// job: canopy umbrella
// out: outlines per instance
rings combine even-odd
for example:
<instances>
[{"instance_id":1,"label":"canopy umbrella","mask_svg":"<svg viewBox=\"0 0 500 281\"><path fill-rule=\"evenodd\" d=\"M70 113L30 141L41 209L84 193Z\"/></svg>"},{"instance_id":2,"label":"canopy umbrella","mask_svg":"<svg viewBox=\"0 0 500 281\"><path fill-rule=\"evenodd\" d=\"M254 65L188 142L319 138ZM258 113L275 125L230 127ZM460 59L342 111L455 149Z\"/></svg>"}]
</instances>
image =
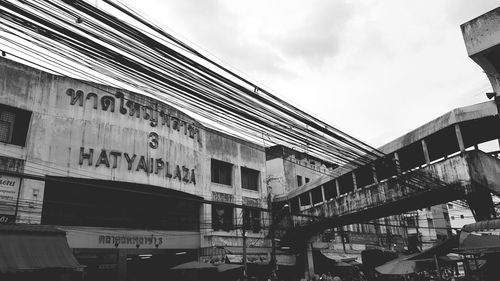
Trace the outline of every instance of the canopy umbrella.
<instances>
[{"instance_id":1,"label":"canopy umbrella","mask_svg":"<svg viewBox=\"0 0 500 281\"><path fill-rule=\"evenodd\" d=\"M337 262L334 265L334 266L339 267L350 267L354 266L349 263L341 261Z\"/></svg>"},{"instance_id":2,"label":"canopy umbrella","mask_svg":"<svg viewBox=\"0 0 500 281\"><path fill-rule=\"evenodd\" d=\"M458 249L458 252L462 254L477 254L492 253L496 253L500 252L500 236L494 235L478 235L462 231L460 235L460 241Z\"/></svg>"},{"instance_id":3,"label":"canopy umbrella","mask_svg":"<svg viewBox=\"0 0 500 281\"><path fill-rule=\"evenodd\" d=\"M391 275L404 275L413 273L417 272L417 261L413 260L405 260L395 259L397 260L390 261L386 263L375 268L376 271L382 274Z\"/></svg>"},{"instance_id":4,"label":"canopy umbrella","mask_svg":"<svg viewBox=\"0 0 500 281\"><path fill-rule=\"evenodd\" d=\"M192 261L190 262L184 263L173 267L170 269L175 270L180 270L199 269L208 269L208 270L212 269L216 269L217 268L213 265L212 264L198 261Z\"/></svg>"},{"instance_id":5,"label":"canopy umbrella","mask_svg":"<svg viewBox=\"0 0 500 281\"><path fill-rule=\"evenodd\" d=\"M218 272L223 272L232 270L239 269L243 268L243 265L235 264L231 264L221 263L223 264L219 264L217 267Z\"/></svg>"}]
</instances>

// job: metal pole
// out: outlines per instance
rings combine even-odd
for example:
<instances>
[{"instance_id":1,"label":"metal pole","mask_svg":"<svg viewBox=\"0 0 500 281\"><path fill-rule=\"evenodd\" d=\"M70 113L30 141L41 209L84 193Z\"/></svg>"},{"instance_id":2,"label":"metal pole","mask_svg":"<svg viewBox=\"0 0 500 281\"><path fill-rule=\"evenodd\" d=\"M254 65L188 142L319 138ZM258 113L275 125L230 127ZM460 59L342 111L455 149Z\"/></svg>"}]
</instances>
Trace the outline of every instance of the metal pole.
<instances>
[{"instance_id":1,"label":"metal pole","mask_svg":"<svg viewBox=\"0 0 500 281\"><path fill-rule=\"evenodd\" d=\"M20 195L21 191L21 187L23 180L23 178L20 178L19 183L18 192L16 200L15 210L14 217L14 222L12 223L16 224L17 222L18 211L19 207Z\"/></svg>"},{"instance_id":2,"label":"metal pole","mask_svg":"<svg viewBox=\"0 0 500 281\"><path fill-rule=\"evenodd\" d=\"M437 255L434 255L435 265L436 263L437 279L439 281L441 281L441 277L440 270L438 262Z\"/></svg>"},{"instance_id":3,"label":"metal pole","mask_svg":"<svg viewBox=\"0 0 500 281\"><path fill-rule=\"evenodd\" d=\"M247 281L247 248L246 237L246 233L245 224L243 224L242 232L243 240L243 280Z\"/></svg>"},{"instance_id":4,"label":"metal pole","mask_svg":"<svg viewBox=\"0 0 500 281\"><path fill-rule=\"evenodd\" d=\"M271 264L274 270L278 269L277 268L276 257L276 249L275 232L275 228L274 215L272 205L271 194L269 191L268 198L268 204L270 219L270 224L269 228L271 240L271 245L272 249L271 256Z\"/></svg>"}]
</instances>

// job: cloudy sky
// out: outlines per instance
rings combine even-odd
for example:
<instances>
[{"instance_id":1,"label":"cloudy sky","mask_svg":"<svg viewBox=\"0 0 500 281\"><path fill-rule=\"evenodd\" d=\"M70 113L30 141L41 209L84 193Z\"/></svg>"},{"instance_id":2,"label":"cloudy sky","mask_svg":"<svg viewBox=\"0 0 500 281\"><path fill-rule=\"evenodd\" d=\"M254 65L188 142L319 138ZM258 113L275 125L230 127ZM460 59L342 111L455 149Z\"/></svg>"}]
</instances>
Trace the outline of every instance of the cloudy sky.
<instances>
[{"instance_id":1,"label":"cloudy sky","mask_svg":"<svg viewBox=\"0 0 500 281\"><path fill-rule=\"evenodd\" d=\"M155 22L193 46L254 81L258 84L334 126L376 147L384 144L454 108L486 101L485 93L492 90L480 67L468 58L459 25L499 6L498 0L450 0L434 1L368 0L362 1L322 0L122 0Z\"/></svg>"}]
</instances>

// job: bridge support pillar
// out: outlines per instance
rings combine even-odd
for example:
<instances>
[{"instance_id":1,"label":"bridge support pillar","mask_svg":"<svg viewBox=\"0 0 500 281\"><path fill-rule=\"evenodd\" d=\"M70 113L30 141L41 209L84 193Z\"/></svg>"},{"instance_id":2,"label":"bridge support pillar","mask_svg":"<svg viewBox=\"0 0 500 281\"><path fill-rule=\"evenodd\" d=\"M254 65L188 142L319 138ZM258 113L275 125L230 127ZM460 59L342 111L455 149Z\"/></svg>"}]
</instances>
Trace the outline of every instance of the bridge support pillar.
<instances>
[{"instance_id":1,"label":"bridge support pillar","mask_svg":"<svg viewBox=\"0 0 500 281\"><path fill-rule=\"evenodd\" d=\"M492 219L496 217L493 201L490 193L488 189L482 188L476 188L473 192L467 195L466 199L476 221L480 221Z\"/></svg>"},{"instance_id":2,"label":"bridge support pillar","mask_svg":"<svg viewBox=\"0 0 500 281\"><path fill-rule=\"evenodd\" d=\"M306 280L312 280L315 274L314 269L313 252L312 243L310 239L306 239L305 242L306 243L304 259L305 271L305 275Z\"/></svg>"}]
</instances>

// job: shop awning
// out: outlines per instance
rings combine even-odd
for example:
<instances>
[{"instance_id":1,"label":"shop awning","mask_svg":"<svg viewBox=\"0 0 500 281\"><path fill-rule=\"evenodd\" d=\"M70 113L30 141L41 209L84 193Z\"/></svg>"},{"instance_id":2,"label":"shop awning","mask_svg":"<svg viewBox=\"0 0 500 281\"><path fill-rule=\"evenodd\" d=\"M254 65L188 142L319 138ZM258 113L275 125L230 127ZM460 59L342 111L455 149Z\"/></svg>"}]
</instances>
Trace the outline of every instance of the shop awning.
<instances>
[{"instance_id":1,"label":"shop awning","mask_svg":"<svg viewBox=\"0 0 500 281\"><path fill-rule=\"evenodd\" d=\"M336 262L347 262L356 260L361 257L359 256L361 255L353 254L339 253L337 252L320 251L323 256Z\"/></svg>"},{"instance_id":2,"label":"shop awning","mask_svg":"<svg viewBox=\"0 0 500 281\"><path fill-rule=\"evenodd\" d=\"M482 221L466 225L463 226L462 231L467 232L477 232L489 230L500 230L500 219L493 219L495 220L490 220Z\"/></svg>"},{"instance_id":3,"label":"shop awning","mask_svg":"<svg viewBox=\"0 0 500 281\"><path fill-rule=\"evenodd\" d=\"M410 258L407 259L410 260L419 260L432 258L436 255L437 256L445 256L450 253L454 251L453 249L457 248L459 245L459 241L458 236L451 236L451 237L444 241L420 253L418 253L414 255Z\"/></svg>"},{"instance_id":4,"label":"shop awning","mask_svg":"<svg viewBox=\"0 0 500 281\"><path fill-rule=\"evenodd\" d=\"M249 254L248 253L246 257L247 261L247 264L268 264L269 262L267 255ZM229 254L226 257L228 263L236 264L240 264L243 263L243 255L239 255Z\"/></svg>"},{"instance_id":5,"label":"shop awning","mask_svg":"<svg viewBox=\"0 0 500 281\"><path fill-rule=\"evenodd\" d=\"M464 254L473 254L496 253L500 253L500 236L494 235L478 235L462 231L460 235L460 240L458 250L459 253Z\"/></svg>"},{"instance_id":6,"label":"shop awning","mask_svg":"<svg viewBox=\"0 0 500 281\"><path fill-rule=\"evenodd\" d=\"M4 273L7 272L32 271L46 269L76 269L82 267L74 257L66 241L65 233L50 226L34 225L0 225L0 272Z\"/></svg>"}]
</instances>

